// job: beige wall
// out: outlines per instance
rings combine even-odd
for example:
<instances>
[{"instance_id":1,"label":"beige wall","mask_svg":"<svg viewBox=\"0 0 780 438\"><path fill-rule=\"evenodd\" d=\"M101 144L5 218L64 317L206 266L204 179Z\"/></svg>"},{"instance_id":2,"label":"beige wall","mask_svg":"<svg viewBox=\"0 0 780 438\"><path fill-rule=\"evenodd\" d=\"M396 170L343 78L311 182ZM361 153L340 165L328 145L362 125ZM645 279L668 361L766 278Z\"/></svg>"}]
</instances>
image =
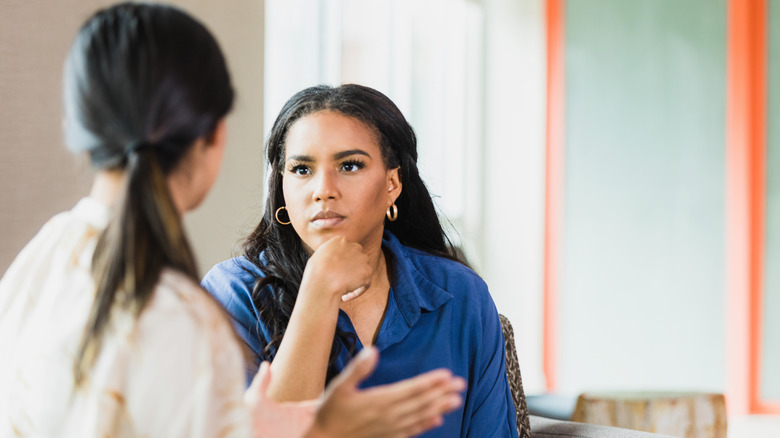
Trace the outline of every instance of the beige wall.
<instances>
[{"instance_id":1,"label":"beige wall","mask_svg":"<svg viewBox=\"0 0 780 438\"><path fill-rule=\"evenodd\" d=\"M62 112L61 83L62 66L70 43L81 23L98 7L112 2L92 0L60 2L36 0L4 0L0 17L0 130L3 134L0 146L0 273L4 272L17 253L52 215L69 208L88 191L92 173L85 159L71 156L64 146L61 127ZM199 18L214 32L225 51L237 91L236 104L229 120L229 139L220 179L201 208L187 217L186 221L202 270L233 254L233 247L258 218L262 191L263 13L263 0L234 0L225 4L206 0L181 0L174 2Z\"/></svg>"}]
</instances>

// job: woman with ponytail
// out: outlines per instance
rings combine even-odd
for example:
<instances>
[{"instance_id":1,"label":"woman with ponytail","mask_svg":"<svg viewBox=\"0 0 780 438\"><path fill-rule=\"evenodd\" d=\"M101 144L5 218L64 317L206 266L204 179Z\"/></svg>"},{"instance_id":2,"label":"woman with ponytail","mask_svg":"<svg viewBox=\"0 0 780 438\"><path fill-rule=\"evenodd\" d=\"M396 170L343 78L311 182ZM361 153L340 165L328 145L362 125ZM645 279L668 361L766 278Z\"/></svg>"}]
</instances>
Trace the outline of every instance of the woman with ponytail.
<instances>
[{"instance_id":1,"label":"woman with ponytail","mask_svg":"<svg viewBox=\"0 0 780 438\"><path fill-rule=\"evenodd\" d=\"M370 386L396 381L441 366L464 378L468 384L464 405L446 416L444 425L427 433L426 437L517 437L516 414L506 375L504 341L496 308L482 278L457 260L443 230L429 193L418 172L416 138L412 128L392 101L375 89L349 83L338 87L320 86L305 89L288 100L277 117L267 141L266 154L270 176L264 214L254 232L245 240L244 255L216 265L201 282L228 310L241 337L255 354L255 367L263 360L271 361L275 379L269 387L269 395L278 401L300 400L316 396L359 350L371 346L381 351L382 361L366 384Z\"/></svg>"},{"instance_id":2,"label":"woman with ponytail","mask_svg":"<svg viewBox=\"0 0 780 438\"><path fill-rule=\"evenodd\" d=\"M356 386L371 372L378 358L373 350L356 359L338 381L334 381L320 401L281 404L271 401L265 394L272 380L266 363L245 393L244 354L223 308L199 287L195 259L182 226L182 215L198 206L216 180L226 142L226 118L235 97L225 61L216 40L203 25L179 9L155 4L124 3L96 12L80 29L66 61L64 87L67 144L73 152L87 154L96 171L92 191L71 210L53 217L17 257L0 283L0 436L102 437L107 436L188 437L256 436L273 437L410 436L439 424L442 414L458 406L462 381L441 370L381 388L359 391Z\"/></svg>"}]
</instances>

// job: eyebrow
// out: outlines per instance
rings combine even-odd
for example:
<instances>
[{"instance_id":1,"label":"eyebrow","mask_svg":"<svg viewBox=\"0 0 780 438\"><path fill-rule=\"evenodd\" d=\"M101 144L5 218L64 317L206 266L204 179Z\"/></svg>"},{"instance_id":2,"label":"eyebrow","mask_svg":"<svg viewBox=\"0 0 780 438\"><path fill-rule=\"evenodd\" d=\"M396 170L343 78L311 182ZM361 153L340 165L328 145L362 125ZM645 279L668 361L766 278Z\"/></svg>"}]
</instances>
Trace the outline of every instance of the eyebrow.
<instances>
[{"instance_id":1,"label":"eyebrow","mask_svg":"<svg viewBox=\"0 0 780 438\"><path fill-rule=\"evenodd\" d=\"M363 155L371 158L371 155L364 151L360 149L352 149L333 154L333 159L339 160L352 155ZM294 161L308 163L315 161L313 157L308 155L295 155L288 157L287 162Z\"/></svg>"}]
</instances>

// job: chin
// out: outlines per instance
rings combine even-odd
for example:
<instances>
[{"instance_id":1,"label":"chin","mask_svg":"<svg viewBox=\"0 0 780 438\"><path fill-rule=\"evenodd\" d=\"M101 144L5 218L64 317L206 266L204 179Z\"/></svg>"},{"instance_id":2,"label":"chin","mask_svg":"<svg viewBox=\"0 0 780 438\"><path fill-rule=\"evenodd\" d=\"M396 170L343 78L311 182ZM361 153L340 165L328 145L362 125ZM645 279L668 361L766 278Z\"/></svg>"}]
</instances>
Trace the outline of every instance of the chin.
<instances>
[{"instance_id":1,"label":"chin","mask_svg":"<svg viewBox=\"0 0 780 438\"><path fill-rule=\"evenodd\" d=\"M318 249L322 245L326 242L335 237L344 237L348 240L350 240L348 236L344 235L344 233L338 232L334 230L319 230L315 236L311 236L311 238L306 240L302 239L301 240L304 247L310 254Z\"/></svg>"},{"instance_id":2,"label":"chin","mask_svg":"<svg viewBox=\"0 0 780 438\"><path fill-rule=\"evenodd\" d=\"M201 193L195 196L188 200L187 205L185 205L183 211L179 214L190 212L196 209L202 205L205 199L208 192L204 192L206 193Z\"/></svg>"}]
</instances>

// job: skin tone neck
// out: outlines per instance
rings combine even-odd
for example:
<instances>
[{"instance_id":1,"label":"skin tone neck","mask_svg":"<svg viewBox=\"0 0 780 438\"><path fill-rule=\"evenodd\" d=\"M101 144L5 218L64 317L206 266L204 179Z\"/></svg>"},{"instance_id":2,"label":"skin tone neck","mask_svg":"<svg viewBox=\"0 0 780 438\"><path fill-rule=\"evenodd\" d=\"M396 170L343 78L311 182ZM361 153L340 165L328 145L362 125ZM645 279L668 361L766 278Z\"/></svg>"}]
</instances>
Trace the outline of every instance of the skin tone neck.
<instances>
[{"instance_id":1,"label":"skin tone neck","mask_svg":"<svg viewBox=\"0 0 780 438\"><path fill-rule=\"evenodd\" d=\"M105 205L110 206L114 205L120 194L124 179L125 170L100 170L95 174L89 196L93 199Z\"/></svg>"},{"instance_id":2,"label":"skin tone neck","mask_svg":"<svg viewBox=\"0 0 780 438\"><path fill-rule=\"evenodd\" d=\"M372 271L370 286L357 298L341 303L340 307L349 317L363 346L373 345L377 336L386 311L390 285L389 276L385 255L380 246L373 257L369 252L368 254Z\"/></svg>"}]
</instances>

